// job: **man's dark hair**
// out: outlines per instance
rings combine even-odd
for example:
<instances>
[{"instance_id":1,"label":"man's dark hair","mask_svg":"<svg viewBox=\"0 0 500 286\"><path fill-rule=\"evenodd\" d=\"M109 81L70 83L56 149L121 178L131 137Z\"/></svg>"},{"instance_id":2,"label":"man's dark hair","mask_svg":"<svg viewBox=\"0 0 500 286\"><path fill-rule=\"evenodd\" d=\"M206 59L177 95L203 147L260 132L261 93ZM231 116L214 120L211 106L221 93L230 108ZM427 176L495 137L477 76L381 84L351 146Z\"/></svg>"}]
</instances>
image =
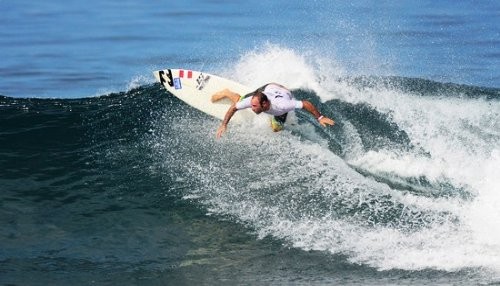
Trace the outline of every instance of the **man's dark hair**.
<instances>
[{"instance_id":1,"label":"man's dark hair","mask_svg":"<svg viewBox=\"0 0 500 286\"><path fill-rule=\"evenodd\" d=\"M269 100L267 96L263 93L261 91L257 90L254 94L253 96L258 98L259 104L261 105L265 102L269 102Z\"/></svg>"}]
</instances>

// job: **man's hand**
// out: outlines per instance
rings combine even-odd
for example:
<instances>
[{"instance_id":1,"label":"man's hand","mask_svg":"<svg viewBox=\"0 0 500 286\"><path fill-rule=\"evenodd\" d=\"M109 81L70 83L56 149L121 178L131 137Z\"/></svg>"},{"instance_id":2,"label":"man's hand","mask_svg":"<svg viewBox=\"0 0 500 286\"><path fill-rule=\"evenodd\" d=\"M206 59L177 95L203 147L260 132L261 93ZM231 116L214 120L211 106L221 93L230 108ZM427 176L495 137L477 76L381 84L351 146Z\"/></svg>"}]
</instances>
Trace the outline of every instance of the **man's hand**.
<instances>
[{"instance_id":1,"label":"man's hand","mask_svg":"<svg viewBox=\"0 0 500 286\"><path fill-rule=\"evenodd\" d=\"M327 127L325 126L330 125L332 126L336 123L333 120L327 117L323 116L321 116L318 120L320 124L324 127Z\"/></svg>"},{"instance_id":2,"label":"man's hand","mask_svg":"<svg viewBox=\"0 0 500 286\"><path fill-rule=\"evenodd\" d=\"M222 125L218 128L216 136L218 139L221 138L222 134L226 131L227 127L227 125L223 125L225 124Z\"/></svg>"},{"instance_id":3,"label":"man's hand","mask_svg":"<svg viewBox=\"0 0 500 286\"><path fill-rule=\"evenodd\" d=\"M228 111L227 111L223 121L217 131L217 138L220 138L227 128L227 125L232 117L238 110L235 105L237 104L235 103L234 103L229 107Z\"/></svg>"},{"instance_id":4,"label":"man's hand","mask_svg":"<svg viewBox=\"0 0 500 286\"><path fill-rule=\"evenodd\" d=\"M310 113L315 117L316 117L319 123L324 127L325 127L328 125L332 126L336 123L333 120L320 114L319 112L314 105L310 102L306 100L304 100L302 101L303 105L303 109L307 110Z\"/></svg>"}]
</instances>

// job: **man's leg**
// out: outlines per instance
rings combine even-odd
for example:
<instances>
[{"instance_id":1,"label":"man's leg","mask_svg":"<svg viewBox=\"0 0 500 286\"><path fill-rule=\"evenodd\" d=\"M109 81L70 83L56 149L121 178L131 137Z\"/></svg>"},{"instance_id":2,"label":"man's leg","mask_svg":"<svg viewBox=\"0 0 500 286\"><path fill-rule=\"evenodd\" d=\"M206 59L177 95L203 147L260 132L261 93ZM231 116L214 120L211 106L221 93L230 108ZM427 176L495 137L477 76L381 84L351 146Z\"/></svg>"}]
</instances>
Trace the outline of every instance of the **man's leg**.
<instances>
[{"instance_id":1,"label":"man's leg","mask_svg":"<svg viewBox=\"0 0 500 286\"><path fill-rule=\"evenodd\" d=\"M224 98L228 98L231 102L235 103L239 101L240 99L240 95L236 93L231 91L228 89L224 89L212 95L211 101L214 102L216 102Z\"/></svg>"}]
</instances>

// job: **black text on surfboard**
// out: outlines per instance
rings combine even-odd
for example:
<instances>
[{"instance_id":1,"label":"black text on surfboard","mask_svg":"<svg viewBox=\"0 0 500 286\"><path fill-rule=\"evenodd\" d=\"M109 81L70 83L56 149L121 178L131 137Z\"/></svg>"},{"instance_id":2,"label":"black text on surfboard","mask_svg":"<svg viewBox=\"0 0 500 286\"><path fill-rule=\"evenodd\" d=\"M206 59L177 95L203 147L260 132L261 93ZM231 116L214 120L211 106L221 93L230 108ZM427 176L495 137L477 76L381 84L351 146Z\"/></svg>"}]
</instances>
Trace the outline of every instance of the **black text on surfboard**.
<instances>
[{"instance_id":1,"label":"black text on surfboard","mask_svg":"<svg viewBox=\"0 0 500 286\"><path fill-rule=\"evenodd\" d=\"M208 82L210 80L210 76L209 75L205 75L202 73L201 72L197 79L197 84L196 88L199 90L202 90Z\"/></svg>"},{"instance_id":2,"label":"black text on surfboard","mask_svg":"<svg viewBox=\"0 0 500 286\"><path fill-rule=\"evenodd\" d=\"M165 77L165 72L164 70L160 70L159 73L160 82L163 86L166 81L170 87L174 86L173 80L172 77L172 73L170 69L168 69L167 77L168 81L165 80L164 75Z\"/></svg>"}]
</instances>

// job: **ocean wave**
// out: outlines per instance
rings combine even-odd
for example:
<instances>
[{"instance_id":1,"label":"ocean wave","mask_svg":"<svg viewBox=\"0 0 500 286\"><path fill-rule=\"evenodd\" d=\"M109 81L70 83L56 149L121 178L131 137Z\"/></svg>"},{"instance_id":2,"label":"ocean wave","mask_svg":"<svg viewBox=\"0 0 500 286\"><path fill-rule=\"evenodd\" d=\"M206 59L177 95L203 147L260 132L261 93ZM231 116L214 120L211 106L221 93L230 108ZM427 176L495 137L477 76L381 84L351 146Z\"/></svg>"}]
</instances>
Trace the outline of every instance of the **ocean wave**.
<instances>
[{"instance_id":1,"label":"ocean wave","mask_svg":"<svg viewBox=\"0 0 500 286\"><path fill-rule=\"evenodd\" d=\"M296 111L297 122L278 135L267 129L267 122L258 119L243 125L231 125L229 133L219 141L214 135L219 122L172 97L158 84L139 86L129 91L82 99L27 99L0 97L2 169L7 170L1 179L12 195L20 190L19 184L32 183L22 194L31 200L54 200L63 205L79 205L83 199L96 206L124 195L120 188L110 187L108 180L131 186L139 196L154 197L161 194L190 201L210 214L242 224L255 232L259 238L273 237L293 247L344 256L352 263L360 263L383 270L394 269L416 270L427 269L454 271L470 268L483 268L500 271L497 225L490 223L484 229L482 217L494 223L500 216L495 206L499 198L493 191L498 185L495 169L498 165L499 109L495 90L457 86L459 94L473 94L469 96L455 96L455 89L448 97L449 85L414 79L398 79L394 89L391 78L366 82L366 79L344 80L323 78L319 81L295 86L294 92L298 98L307 98L319 106L323 113L337 120L337 125L327 130L319 126L304 112ZM86 212L89 218L114 209L97 207ZM85 186L97 196L84 193ZM337 96L339 90L349 91L342 96ZM39 194L43 189L53 195ZM474 94L475 89L481 90L482 94Z\"/></svg>"}]
</instances>

